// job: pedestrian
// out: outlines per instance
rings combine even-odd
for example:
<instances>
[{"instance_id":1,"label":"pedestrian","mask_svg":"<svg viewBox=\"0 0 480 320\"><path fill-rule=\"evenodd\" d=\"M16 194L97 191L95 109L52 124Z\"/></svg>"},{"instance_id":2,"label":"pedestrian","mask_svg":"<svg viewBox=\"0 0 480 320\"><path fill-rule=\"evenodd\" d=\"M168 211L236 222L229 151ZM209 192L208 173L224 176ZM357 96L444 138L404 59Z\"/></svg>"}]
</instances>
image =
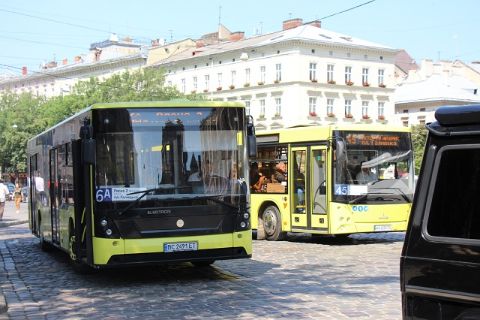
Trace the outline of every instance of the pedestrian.
<instances>
[{"instance_id":1,"label":"pedestrian","mask_svg":"<svg viewBox=\"0 0 480 320\"><path fill-rule=\"evenodd\" d=\"M17 215L20 211L20 206L22 199L22 188L18 181L17 183L16 181L14 192L14 196L16 211Z\"/></svg>"},{"instance_id":2,"label":"pedestrian","mask_svg":"<svg viewBox=\"0 0 480 320\"><path fill-rule=\"evenodd\" d=\"M9 193L9 191L7 187L4 183L3 179L0 178L0 220L2 220L4 211L5 205L6 200Z\"/></svg>"}]
</instances>

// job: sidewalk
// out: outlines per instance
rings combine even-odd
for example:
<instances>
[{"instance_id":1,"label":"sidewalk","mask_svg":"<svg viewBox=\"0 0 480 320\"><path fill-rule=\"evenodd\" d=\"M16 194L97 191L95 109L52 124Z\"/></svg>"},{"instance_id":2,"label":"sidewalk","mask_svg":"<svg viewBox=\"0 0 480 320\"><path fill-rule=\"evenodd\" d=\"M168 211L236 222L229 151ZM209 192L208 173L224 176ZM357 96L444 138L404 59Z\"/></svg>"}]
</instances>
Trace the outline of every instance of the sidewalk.
<instances>
[{"instance_id":1,"label":"sidewalk","mask_svg":"<svg viewBox=\"0 0 480 320\"><path fill-rule=\"evenodd\" d=\"M20 211L17 215L16 211L14 201L6 201L4 213L3 218L0 222L0 227L4 227L26 223L28 222L28 202L22 202L20 207Z\"/></svg>"},{"instance_id":2,"label":"sidewalk","mask_svg":"<svg viewBox=\"0 0 480 320\"><path fill-rule=\"evenodd\" d=\"M0 222L0 228L5 228L9 226L17 225L21 224L28 223L28 203L21 203L20 212L16 213L14 201L6 201L4 213L3 218ZM6 314L8 307L5 298L0 287L0 319L6 319L5 316L8 318ZM0 272L4 273L3 272L3 257L0 261Z\"/></svg>"}]
</instances>

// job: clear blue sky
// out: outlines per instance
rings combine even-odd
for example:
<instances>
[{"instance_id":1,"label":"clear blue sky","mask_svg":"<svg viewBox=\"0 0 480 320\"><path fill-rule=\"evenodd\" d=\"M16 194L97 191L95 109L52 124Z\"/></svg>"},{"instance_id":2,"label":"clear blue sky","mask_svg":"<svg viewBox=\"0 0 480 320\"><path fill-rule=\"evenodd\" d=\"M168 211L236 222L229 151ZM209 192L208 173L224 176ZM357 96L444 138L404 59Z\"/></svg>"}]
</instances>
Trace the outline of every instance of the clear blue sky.
<instances>
[{"instance_id":1,"label":"clear blue sky","mask_svg":"<svg viewBox=\"0 0 480 320\"><path fill-rule=\"evenodd\" d=\"M186 38L198 38L204 34L216 31L220 17L221 23L232 31L245 31L247 38L258 32L267 33L281 30L283 19L302 18L305 22L319 19L364 3L369 0L313 0L213 1L118 0L114 1L88 0L73 1L67 0L0 0L0 73L20 73L18 69L6 67L6 65L18 68L25 65L36 71L43 61L60 60L66 57L70 60L76 55L88 52L91 43L106 40L113 33L149 43L150 39L159 38L176 41ZM480 0L375 0L370 3L353 10L322 20L322 28L407 51L418 62L425 58L471 61L480 60L480 49L478 17L480 10Z\"/></svg>"}]
</instances>

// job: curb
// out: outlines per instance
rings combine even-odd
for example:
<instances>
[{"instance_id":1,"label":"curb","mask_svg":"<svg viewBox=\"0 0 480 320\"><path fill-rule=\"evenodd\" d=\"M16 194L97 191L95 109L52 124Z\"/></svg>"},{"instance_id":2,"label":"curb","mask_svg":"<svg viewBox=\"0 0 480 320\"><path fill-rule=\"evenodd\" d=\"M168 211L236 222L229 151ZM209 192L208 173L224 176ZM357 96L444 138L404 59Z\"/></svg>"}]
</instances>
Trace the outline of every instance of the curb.
<instances>
[{"instance_id":1,"label":"curb","mask_svg":"<svg viewBox=\"0 0 480 320\"><path fill-rule=\"evenodd\" d=\"M28 223L28 220L17 220L13 221L4 221L0 222L0 228L5 227L11 226L14 225L18 225Z\"/></svg>"}]
</instances>

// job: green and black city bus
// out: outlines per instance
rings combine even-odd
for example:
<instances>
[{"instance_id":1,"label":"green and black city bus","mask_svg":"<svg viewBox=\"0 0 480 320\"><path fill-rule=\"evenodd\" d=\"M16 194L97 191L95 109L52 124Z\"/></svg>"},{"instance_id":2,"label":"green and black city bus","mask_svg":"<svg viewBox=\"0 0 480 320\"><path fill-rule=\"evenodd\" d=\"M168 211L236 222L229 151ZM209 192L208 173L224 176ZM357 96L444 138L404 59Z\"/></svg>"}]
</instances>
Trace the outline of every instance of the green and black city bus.
<instances>
[{"instance_id":1,"label":"green and black city bus","mask_svg":"<svg viewBox=\"0 0 480 320\"><path fill-rule=\"evenodd\" d=\"M255 137L251 117L246 117L244 106L238 103L223 102L164 101L96 104L65 120L28 141L28 175L30 184L29 217L31 232L39 238L42 249L55 247L67 252L76 268L83 269L148 263L191 262L195 265L208 265L219 259L248 258L252 253L248 181L248 154L255 154Z\"/></svg>"}]
</instances>

